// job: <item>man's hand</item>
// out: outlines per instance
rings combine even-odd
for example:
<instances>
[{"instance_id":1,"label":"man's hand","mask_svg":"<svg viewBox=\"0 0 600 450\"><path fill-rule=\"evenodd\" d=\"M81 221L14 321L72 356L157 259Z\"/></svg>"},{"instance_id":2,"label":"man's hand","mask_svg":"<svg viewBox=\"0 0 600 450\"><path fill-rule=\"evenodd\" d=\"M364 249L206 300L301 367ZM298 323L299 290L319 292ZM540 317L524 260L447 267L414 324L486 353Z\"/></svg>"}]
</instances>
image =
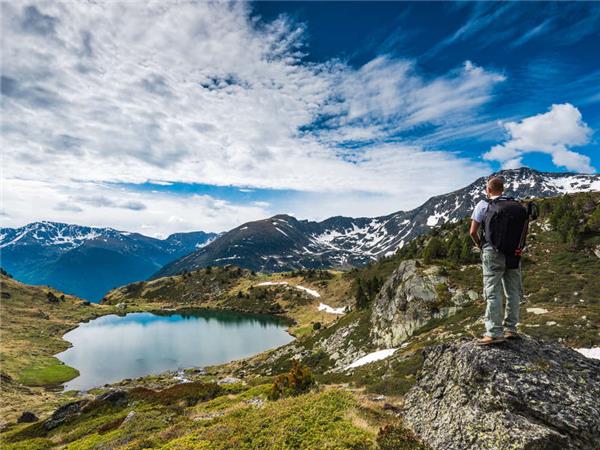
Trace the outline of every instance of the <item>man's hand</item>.
<instances>
[{"instance_id":1,"label":"man's hand","mask_svg":"<svg viewBox=\"0 0 600 450\"><path fill-rule=\"evenodd\" d=\"M471 221L470 231L469 233L473 241L478 248L481 248L481 242L480 240L478 231L480 227L480 223L474 220Z\"/></svg>"}]
</instances>

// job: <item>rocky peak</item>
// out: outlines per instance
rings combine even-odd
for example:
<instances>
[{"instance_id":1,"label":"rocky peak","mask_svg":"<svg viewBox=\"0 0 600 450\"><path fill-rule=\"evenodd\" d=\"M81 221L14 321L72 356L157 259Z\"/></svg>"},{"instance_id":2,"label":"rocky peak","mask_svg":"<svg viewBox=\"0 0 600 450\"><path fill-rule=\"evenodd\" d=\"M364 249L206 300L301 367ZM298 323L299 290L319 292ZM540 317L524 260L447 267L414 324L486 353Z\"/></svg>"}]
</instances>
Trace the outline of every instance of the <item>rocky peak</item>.
<instances>
[{"instance_id":1,"label":"rocky peak","mask_svg":"<svg viewBox=\"0 0 600 450\"><path fill-rule=\"evenodd\" d=\"M426 351L424 366L415 386L407 394L404 413L405 422L429 445L438 449L567 449L600 448L600 361L589 359L559 344L546 343L526 336L519 340L506 342L494 347L480 347L474 342L460 342L436 346Z\"/></svg>"},{"instance_id":2,"label":"rocky peak","mask_svg":"<svg viewBox=\"0 0 600 450\"><path fill-rule=\"evenodd\" d=\"M372 325L371 334L375 343L382 347L391 347L396 346L409 338L413 333L432 319L452 316L462 307L472 302L478 298L478 294L474 291L450 290L447 285L447 277L440 274L439 269L435 266L424 269L417 266L417 260L406 260L401 262L399 266L387 280L374 300L373 309L371 320Z\"/></svg>"}]
</instances>

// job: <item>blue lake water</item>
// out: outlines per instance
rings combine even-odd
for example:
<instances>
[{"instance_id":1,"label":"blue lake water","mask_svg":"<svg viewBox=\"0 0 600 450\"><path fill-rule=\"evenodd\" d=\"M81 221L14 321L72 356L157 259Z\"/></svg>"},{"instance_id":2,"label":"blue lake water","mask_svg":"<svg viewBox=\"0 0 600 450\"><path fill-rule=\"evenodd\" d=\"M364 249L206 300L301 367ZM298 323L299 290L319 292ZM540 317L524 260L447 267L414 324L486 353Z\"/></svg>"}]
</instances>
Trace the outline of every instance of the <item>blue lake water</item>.
<instances>
[{"instance_id":1,"label":"blue lake water","mask_svg":"<svg viewBox=\"0 0 600 450\"><path fill-rule=\"evenodd\" d=\"M85 390L124 379L159 373L169 370L218 364L250 356L287 343L293 339L286 331L286 322L274 317L223 311L200 310L184 314L159 315L152 313L131 313L124 316L110 315L85 323L64 335L64 339L72 343L73 347L55 356L66 364L79 370L80 376L66 383L65 390Z\"/></svg>"}]
</instances>

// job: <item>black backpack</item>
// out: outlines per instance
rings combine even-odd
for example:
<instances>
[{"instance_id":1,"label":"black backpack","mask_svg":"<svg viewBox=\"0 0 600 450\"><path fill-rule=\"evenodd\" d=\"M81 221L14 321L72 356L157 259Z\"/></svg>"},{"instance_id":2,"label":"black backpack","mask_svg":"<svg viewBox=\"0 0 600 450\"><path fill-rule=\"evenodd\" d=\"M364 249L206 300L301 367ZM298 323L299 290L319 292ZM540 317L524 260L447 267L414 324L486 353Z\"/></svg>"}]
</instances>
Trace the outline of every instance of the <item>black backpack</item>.
<instances>
[{"instance_id":1,"label":"black backpack","mask_svg":"<svg viewBox=\"0 0 600 450\"><path fill-rule=\"evenodd\" d=\"M483 224L483 232L485 242L490 244L495 250L499 251L506 256L506 268L518 268L522 250L525 245L525 241L528 229L529 220L537 218L537 209L536 205L532 203L524 204L511 197L499 197L493 200L486 200L489 204Z\"/></svg>"}]
</instances>

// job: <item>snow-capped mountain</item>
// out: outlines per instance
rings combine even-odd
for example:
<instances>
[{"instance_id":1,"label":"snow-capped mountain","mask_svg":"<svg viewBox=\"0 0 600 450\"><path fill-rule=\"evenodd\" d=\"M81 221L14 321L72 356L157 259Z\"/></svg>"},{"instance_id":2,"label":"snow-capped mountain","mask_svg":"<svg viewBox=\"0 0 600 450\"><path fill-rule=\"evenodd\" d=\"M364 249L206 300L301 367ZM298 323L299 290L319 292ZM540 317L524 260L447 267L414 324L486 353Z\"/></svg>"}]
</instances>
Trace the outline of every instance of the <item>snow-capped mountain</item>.
<instances>
[{"instance_id":1,"label":"snow-capped mountain","mask_svg":"<svg viewBox=\"0 0 600 450\"><path fill-rule=\"evenodd\" d=\"M320 222L312 222L283 215L244 224L230 231L206 246L167 265L157 273L154 277L169 275L210 265L232 264L259 271L278 271L299 268L315 268L360 266L383 255L390 254L415 237L438 225L459 220L470 214L475 204L484 197L486 178L482 177L464 188L450 193L431 198L422 205L410 211L401 211L382 217L366 218L333 217ZM569 173L545 173L525 168L513 170L507 170L497 173L505 179L506 194L522 198L546 197L581 191L600 191L600 175L588 175Z\"/></svg>"},{"instance_id":2,"label":"snow-capped mountain","mask_svg":"<svg viewBox=\"0 0 600 450\"><path fill-rule=\"evenodd\" d=\"M111 288L134 281L145 279L165 264L197 249L209 242L217 236L213 233L195 232L174 234L163 240L152 238L136 233L118 231L111 228L98 228L51 222L35 222L19 228L0 228L0 247L2 267L19 280L31 284L46 284L90 300L97 301Z\"/></svg>"}]
</instances>

